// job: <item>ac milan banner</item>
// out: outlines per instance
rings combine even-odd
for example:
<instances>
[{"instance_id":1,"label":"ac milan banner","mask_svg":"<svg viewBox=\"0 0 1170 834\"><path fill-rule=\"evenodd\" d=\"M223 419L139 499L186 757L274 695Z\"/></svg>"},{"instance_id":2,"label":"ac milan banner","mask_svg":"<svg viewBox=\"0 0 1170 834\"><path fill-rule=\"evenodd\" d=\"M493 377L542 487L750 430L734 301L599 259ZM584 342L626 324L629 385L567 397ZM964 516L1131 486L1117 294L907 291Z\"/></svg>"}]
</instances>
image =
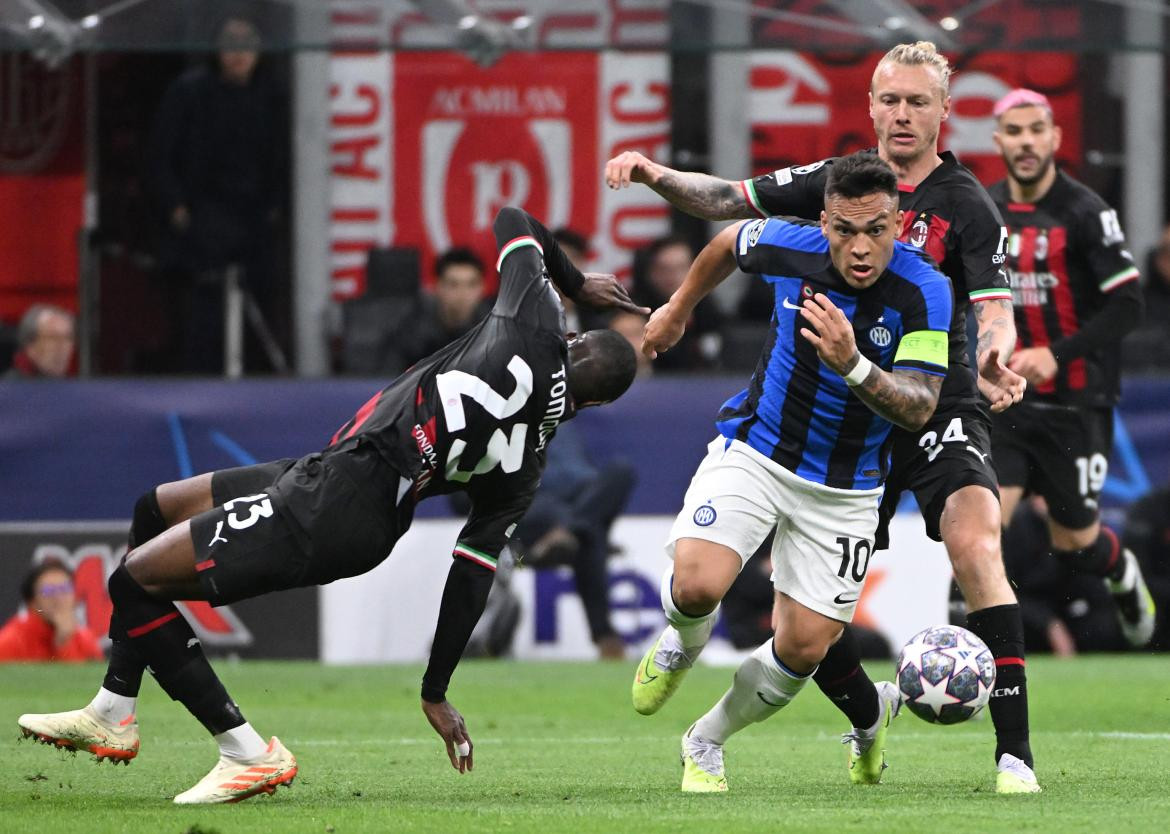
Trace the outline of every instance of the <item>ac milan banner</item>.
<instances>
[{"instance_id":1,"label":"ac milan banner","mask_svg":"<svg viewBox=\"0 0 1170 834\"><path fill-rule=\"evenodd\" d=\"M365 252L372 246L405 246L420 250L424 282L429 282L434 257L454 246L470 247L489 265L496 259L491 224L499 207L520 205L552 228L567 226L591 239L595 251L591 269L627 274L633 250L669 231L669 207L648 189L629 189L617 195L604 190L601 164L612 154L631 147L663 159L669 152L669 61L665 51L546 51L539 46L563 47L590 40L625 44L665 43L666 3L583 2L573 16L560 13L552 2L532 11L536 50L508 52L488 67L454 51L376 51L374 43L430 46L437 28L416 13L396 15L390 10L348 0L331 6L335 49L331 56L330 112L332 293L336 301L363 293ZM493 3L479 3L480 13L491 13ZM494 290L496 275L488 274L488 291Z\"/></svg>"},{"instance_id":2,"label":"ac milan banner","mask_svg":"<svg viewBox=\"0 0 1170 834\"><path fill-rule=\"evenodd\" d=\"M752 133L752 171L759 174L873 146L876 142L868 109L868 96L873 71L883 53L856 54L844 59L789 51L772 50L752 52L748 118ZM940 133L939 149L952 151L985 185L1002 178L1005 172L992 138L996 123L991 111L996 100L1015 87L1025 86L1046 94L1053 105L1055 121L1063 127L1063 142L1057 159L1074 175L1082 153L1080 87L1077 81L1077 56L1068 54L1032 53L1023 61L1018 54L989 52L958 61L949 85L953 105Z\"/></svg>"}]
</instances>

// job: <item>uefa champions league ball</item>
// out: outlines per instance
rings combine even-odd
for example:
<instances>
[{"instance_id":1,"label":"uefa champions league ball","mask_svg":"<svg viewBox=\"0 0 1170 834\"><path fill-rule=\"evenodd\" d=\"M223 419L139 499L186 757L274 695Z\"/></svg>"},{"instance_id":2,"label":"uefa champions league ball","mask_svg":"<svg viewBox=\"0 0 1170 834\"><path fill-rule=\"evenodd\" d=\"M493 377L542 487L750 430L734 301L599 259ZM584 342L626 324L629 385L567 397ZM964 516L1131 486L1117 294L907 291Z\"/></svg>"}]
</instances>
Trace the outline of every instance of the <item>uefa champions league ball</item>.
<instances>
[{"instance_id":1,"label":"uefa champions league ball","mask_svg":"<svg viewBox=\"0 0 1170 834\"><path fill-rule=\"evenodd\" d=\"M931 723L954 724L967 720L980 711L987 703L995 683L996 669L993 656L984 642L971 632L958 626L938 625L927 628L910 639L902 649L896 666L896 680L905 706L918 717Z\"/></svg>"}]
</instances>

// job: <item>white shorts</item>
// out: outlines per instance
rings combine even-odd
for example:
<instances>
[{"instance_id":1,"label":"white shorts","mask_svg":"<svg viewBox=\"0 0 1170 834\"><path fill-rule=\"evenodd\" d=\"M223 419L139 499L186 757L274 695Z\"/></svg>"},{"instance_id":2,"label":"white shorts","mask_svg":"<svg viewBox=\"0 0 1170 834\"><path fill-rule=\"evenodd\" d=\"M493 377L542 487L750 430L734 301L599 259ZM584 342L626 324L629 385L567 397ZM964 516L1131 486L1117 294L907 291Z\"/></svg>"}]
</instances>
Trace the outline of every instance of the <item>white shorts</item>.
<instances>
[{"instance_id":1,"label":"white shorts","mask_svg":"<svg viewBox=\"0 0 1170 834\"><path fill-rule=\"evenodd\" d=\"M687 490L683 508L673 523L666 550L673 560L678 539L693 538L717 543L734 550L745 564L773 529L776 533L771 553L774 587L814 611L845 623L851 620L867 574L883 487L869 490L838 489L807 481L740 441L718 437L712 441Z\"/></svg>"}]
</instances>

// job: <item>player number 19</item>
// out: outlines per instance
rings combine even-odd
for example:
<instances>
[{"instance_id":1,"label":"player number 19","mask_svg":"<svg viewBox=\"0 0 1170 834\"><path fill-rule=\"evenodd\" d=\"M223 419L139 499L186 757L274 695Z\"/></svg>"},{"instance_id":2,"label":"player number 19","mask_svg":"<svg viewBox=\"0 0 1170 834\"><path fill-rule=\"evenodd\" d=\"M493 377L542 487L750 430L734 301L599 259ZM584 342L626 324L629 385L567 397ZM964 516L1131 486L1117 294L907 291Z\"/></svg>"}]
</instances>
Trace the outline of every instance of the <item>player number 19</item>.
<instances>
[{"instance_id":1,"label":"player number 19","mask_svg":"<svg viewBox=\"0 0 1170 834\"><path fill-rule=\"evenodd\" d=\"M1078 487L1081 495L1086 496L1098 493L1102 490L1107 476L1108 463L1106 457L1100 453L1096 453L1089 457L1078 457L1075 461L1078 472Z\"/></svg>"}]
</instances>

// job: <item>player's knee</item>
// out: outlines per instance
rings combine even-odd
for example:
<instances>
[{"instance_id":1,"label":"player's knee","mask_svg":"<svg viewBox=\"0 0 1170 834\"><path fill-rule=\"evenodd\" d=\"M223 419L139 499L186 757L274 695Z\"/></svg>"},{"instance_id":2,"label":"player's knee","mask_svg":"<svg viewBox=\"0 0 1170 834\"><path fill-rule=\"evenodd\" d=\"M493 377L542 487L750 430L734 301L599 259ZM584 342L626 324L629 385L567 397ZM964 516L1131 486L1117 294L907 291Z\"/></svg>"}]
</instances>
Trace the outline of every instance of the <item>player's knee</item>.
<instances>
[{"instance_id":1,"label":"player's knee","mask_svg":"<svg viewBox=\"0 0 1170 834\"><path fill-rule=\"evenodd\" d=\"M1005 576L1003 567L1000 538L997 534L978 533L955 537L947 542L948 550L956 580L964 590L970 590L988 583L997 581Z\"/></svg>"},{"instance_id":2,"label":"player's knee","mask_svg":"<svg viewBox=\"0 0 1170 834\"><path fill-rule=\"evenodd\" d=\"M674 603L680 611L689 616L700 616L711 612L722 599L723 591L711 577L698 572L691 572L680 574L676 571L671 587L671 593Z\"/></svg>"},{"instance_id":3,"label":"player's knee","mask_svg":"<svg viewBox=\"0 0 1170 834\"><path fill-rule=\"evenodd\" d=\"M157 489L153 488L138 498L134 508L128 546L133 549L159 535L167 529L167 524L160 507L157 493Z\"/></svg>"},{"instance_id":4,"label":"player's knee","mask_svg":"<svg viewBox=\"0 0 1170 834\"><path fill-rule=\"evenodd\" d=\"M791 670L800 675L812 672L827 654L831 641L819 635L795 633L777 633L773 642L773 647L777 657Z\"/></svg>"}]
</instances>

